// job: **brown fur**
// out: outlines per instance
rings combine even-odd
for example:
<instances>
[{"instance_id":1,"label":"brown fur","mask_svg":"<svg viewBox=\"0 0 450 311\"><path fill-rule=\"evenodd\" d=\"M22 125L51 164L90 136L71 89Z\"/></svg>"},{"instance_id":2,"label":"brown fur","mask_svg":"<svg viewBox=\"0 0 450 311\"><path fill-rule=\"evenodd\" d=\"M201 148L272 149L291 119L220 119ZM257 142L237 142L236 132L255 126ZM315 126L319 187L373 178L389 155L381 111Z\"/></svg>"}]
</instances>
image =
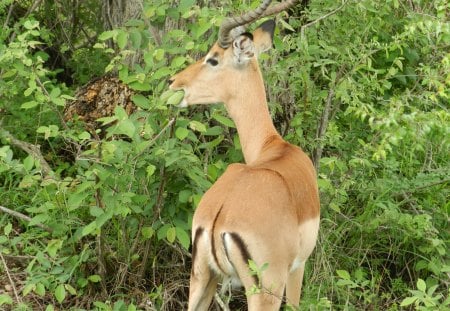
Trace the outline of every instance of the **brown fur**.
<instances>
[{"instance_id":1,"label":"brown fur","mask_svg":"<svg viewBox=\"0 0 450 311\"><path fill-rule=\"evenodd\" d=\"M185 90L185 103L189 105L206 103L223 102L237 127L246 164L232 164L203 197L194 215L192 228L195 254L191 276L189 304L189 310L207 310L220 279L224 277L240 279L248 293L254 286L261 286L260 293L248 295L248 308L255 311L278 310L285 289L288 303L298 306L305 262L311 253L316 242L320 208L315 170L308 156L299 148L284 141L275 130L268 110L263 82L257 60L258 54L272 46L272 35L260 27L253 34L253 41L247 36L240 36L230 48L222 49L216 44L204 58L173 77L171 88ZM257 280L250 273L246 259L251 259L259 266L268 263L268 269L262 272L261 280ZM219 61L216 67L206 61L211 57Z\"/></svg>"}]
</instances>

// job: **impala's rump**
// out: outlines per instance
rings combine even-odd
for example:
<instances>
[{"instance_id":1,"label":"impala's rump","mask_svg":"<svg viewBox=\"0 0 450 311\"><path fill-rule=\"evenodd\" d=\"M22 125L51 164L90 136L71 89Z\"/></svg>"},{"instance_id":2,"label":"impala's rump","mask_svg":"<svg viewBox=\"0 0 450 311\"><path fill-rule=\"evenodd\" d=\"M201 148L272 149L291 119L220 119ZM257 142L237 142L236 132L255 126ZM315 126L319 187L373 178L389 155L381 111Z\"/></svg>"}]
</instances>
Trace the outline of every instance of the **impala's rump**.
<instances>
[{"instance_id":1,"label":"impala's rump","mask_svg":"<svg viewBox=\"0 0 450 311\"><path fill-rule=\"evenodd\" d=\"M317 192L313 185L301 182L310 178L311 170L301 170L302 162L297 159L303 159L301 150L286 143L279 146L282 150L276 151L280 138L271 142L276 146L266 146L267 155L261 155L265 160L254 165L232 164L203 197L196 211L193 222L194 238L193 252L197 249L198 233L205 231L204 246L209 248L209 267L218 276L241 280L247 277L241 274L245 273L250 276L247 266L250 259L258 265L267 264L277 266L281 262L286 268L286 273L293 271L308 258L314 247L315 239L310 243L304 241L306 235L317 236L319 208L317 201ZM258 284L255 276L251 276L251 283ZM300 245L306 246L304 252L298 251ZM276 254L284 253L281 260ZM194 268L196 264L196 257L193 255ZM279 225L273 226L274 218ZM303 211L299 217L299 207ZM234 231L239 227L239 233ZM316 194L311 196L310 191ZM262 262L261 258L267 261Z\"/></svg>"}]
</instances>

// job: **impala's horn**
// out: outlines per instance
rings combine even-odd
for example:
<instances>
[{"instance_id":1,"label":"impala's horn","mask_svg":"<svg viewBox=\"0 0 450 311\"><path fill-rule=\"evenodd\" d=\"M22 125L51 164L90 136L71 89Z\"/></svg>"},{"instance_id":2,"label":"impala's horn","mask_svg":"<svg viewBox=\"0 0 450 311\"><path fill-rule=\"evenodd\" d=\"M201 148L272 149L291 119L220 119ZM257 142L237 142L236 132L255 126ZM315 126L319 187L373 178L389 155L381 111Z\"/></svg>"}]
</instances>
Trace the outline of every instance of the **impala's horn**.
<instances>
[{"instance_id":1,"label":"impala's horn","mask_svg":"<svg viewBox=\"0 0 450 311\"><path fill-rule=\"evenodd\" d=\"M221 25L219 31L218 45L223 48L228 48L231 43L233 39L231 32L234 28L248 24L262 17L272 15L287 9L295 4L299 0L289 0L275 5L269 8L271 0L264 0L257 8L241 16L237 17L231 17L224 19Z\"/></svg>"}]
</instances>

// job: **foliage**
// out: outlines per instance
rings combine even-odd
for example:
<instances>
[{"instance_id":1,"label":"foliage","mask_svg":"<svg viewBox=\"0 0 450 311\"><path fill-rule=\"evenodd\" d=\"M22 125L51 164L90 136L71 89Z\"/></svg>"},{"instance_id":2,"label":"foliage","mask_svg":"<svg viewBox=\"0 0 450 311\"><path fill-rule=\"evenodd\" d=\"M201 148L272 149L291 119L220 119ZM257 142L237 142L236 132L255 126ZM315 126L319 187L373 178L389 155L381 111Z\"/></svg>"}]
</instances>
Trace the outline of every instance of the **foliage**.
<instances>
[{"instance_id":1,"label":"foliage","mask_svg":"<svg viewBox=\"0 0 450 311\"><path fill-rule=\"evenodd\" d=\"M104 31L98 17L101 7L97 1L86 1L70 14L71 1L49 2L26 15L33 1L12 7L14 1L0 0L0 23L5 26L0 34L0 206L31 216L31 220L0 212L1 284L15 284L19 293L0 292L0 306L10 305L17 310L79 308L105 310L175 310L185 308L189 270L190 227L193 210L203 194L230 163L243 161L234 125L221 106L178 109L179 94L167 91L166 79L200 56L213 44L222 17L255 6L256 2L229 1L225 7L212 2L208 6L192 0L170 1L144 1L143 16L113 30ZM288 140L303 147L318 162L322 207L321 232L318 245L307 266L301 307L316 310L400 309L404 307L425 310L448 308L449 189L450 85L450 28L447 1L350 1L339 3L329 0L310 1L304 12L295 9L289 18L280 14L273 52L262 59L269 101L277 128ZM62 111L78 87L102 73L117 74L121 80L137 92L132 101L140 108L130 116L117 107L113 116L100 119L106 135L88 130L81 122L63 120ZM126 61L141 54L142 62ZM252 272L259 273L264 267L253 267Z\"/></svg>"}]
</instances>

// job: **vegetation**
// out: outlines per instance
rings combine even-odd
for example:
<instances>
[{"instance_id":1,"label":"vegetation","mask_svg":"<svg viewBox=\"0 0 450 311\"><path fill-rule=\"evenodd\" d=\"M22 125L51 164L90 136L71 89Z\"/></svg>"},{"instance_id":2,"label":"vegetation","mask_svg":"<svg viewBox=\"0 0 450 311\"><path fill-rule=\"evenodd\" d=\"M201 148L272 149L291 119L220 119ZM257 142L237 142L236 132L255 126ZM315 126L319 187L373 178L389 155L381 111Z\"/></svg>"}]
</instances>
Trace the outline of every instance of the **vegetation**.
<instances>
[{"instance_id":1,"label":"vegetation","mask_svg":"<svg viewBox=\"0 0 450 311\"><path fill-rule=\"evenodd\" d=\"M182 110L175 107L178 95L167 91L166 79L206 52L217 37L217 29L223 17L256 6L258 1L143 0L143 14L107 29L101 1L24 1L0 0L0 239L0 310L183 310L186 306L190 265L190 225L193 211L202 195L230 163L243 161L234 125L220 105ZM286 139L304 148L317 163L323 213L319 242L307 266L301 310L449 310L449 259L450 99L450 4L445 0L365 0L321 1L309 0L290 12L277 17L275 48L261 60L271 109L277 127ZM121 107L98 121L101 127L95 132L78 119L64 121L63 108L74 100L75 89L106 73L117 76L134 91L133 102L139 108L130 116ZM242 297L229 302L231 310L245 309Z\"/></svg>"}]
</instances>

